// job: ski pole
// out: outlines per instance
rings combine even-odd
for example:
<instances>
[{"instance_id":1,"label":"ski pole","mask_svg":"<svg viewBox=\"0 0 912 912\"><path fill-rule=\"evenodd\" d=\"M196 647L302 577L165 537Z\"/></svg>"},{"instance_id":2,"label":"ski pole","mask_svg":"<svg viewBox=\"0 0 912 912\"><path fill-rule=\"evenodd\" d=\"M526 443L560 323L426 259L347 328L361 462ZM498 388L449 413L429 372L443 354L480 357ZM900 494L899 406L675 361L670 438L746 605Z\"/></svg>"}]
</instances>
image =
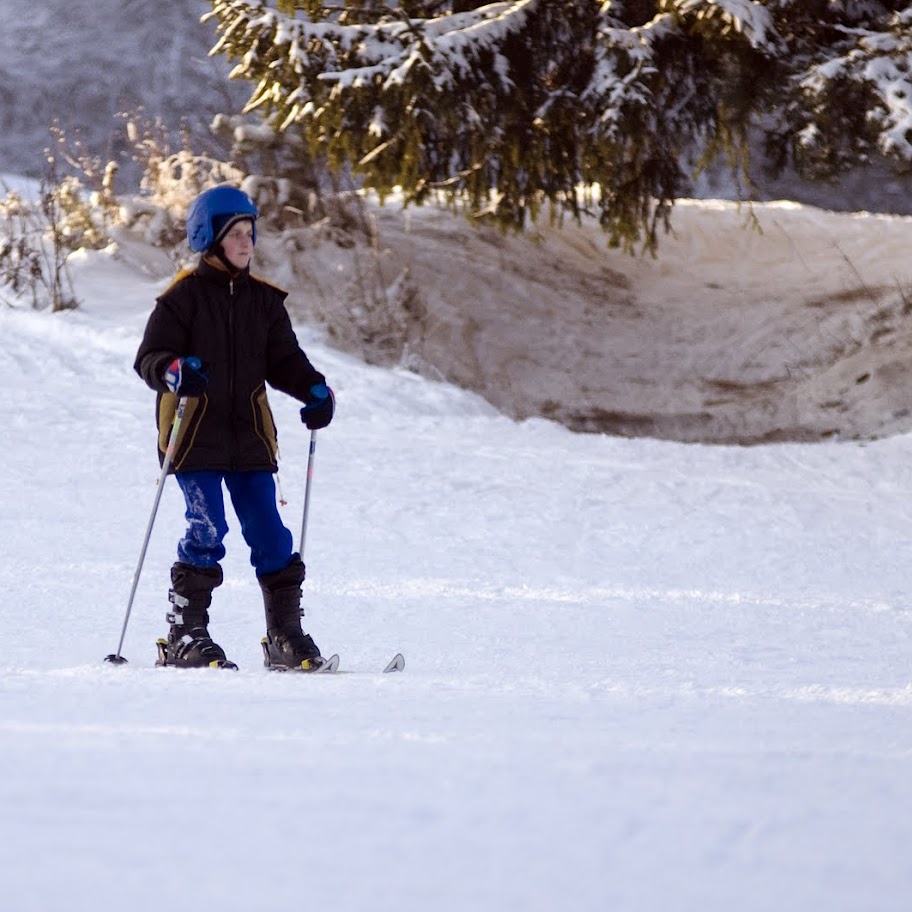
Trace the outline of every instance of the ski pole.
<instances>
[{"instance_id":1,"label":"ski pole","mask_svg":"<svg viewBox=\"0 0 912 912\"><path fill-rule=\"evenodd\" d=\"M313 477L317 431L312 429L311 433L306 480L304 504L300 539L298 551L303 561L303 559L309 511L312 481Z\"/></svg>"},{"instance_id":2,"label":"ski pole","mask_svg":"<svg viewBox=\"0 0 912 912\"><path fill-rule=\"evenodd\" d=\"M105 657L105 661L115 664L123 664L128 661L121 654L134 599L156 516L161 498L164 485L173 457L188 398L185 396L180 398L173 421L162 465L162 469L158 484L151 515L147 526L143 543L133 578L118 646L116 652Z\"/></svg>"}]
</instances>

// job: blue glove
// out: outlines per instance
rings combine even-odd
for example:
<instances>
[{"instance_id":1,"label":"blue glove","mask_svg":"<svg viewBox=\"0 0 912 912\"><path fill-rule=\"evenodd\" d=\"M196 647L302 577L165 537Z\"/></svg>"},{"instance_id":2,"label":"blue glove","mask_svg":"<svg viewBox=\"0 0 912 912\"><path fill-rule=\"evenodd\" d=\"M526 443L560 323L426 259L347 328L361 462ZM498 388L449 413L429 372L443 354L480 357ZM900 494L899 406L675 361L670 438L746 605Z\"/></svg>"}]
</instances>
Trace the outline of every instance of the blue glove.
<instances>
[{"instance_id":1,"label":"blue glove","mask_svg":"<svg viewBox=\"0 0 912 912\"><path fill-rule=\"evenodd\" d=\"M318 430L324 428L330 424L334 413L334 396L332 391L326 384L320 383L310 388L310 398L300 412L302 421L309 430Z\"/></svg>"},{"instance_id":2,"label":"blue glove","mask_svg":"<svg viewBox=\"0 0 912 912\"><path fill-rule=\"evenodd\" d=\"M198 398L205 392L208 382L208 378L201 370L202 364L199 358L193 356L184 358L177 358L172 361L165 370L163 380L169 391L180 397Z\"/></svg>"}]
</instances>

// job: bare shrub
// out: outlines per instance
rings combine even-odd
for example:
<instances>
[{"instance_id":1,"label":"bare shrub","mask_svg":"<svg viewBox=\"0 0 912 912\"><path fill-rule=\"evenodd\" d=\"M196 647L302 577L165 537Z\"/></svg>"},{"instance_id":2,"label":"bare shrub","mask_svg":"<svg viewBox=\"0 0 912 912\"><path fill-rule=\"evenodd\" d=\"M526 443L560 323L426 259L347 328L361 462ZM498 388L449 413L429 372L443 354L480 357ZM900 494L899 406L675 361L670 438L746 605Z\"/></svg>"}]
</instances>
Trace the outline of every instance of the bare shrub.
<instances>
[{"instance_id":1,"label":"bare shrub","mask_svg":"<svg viewBox=\"0 0 912 912\"><path fill-rule=\"evenodd\" d=\"M146 240L155 246L169 248L178 247L185 239L185 217L190 203L202 191L217 184L229 182L239 184L245 175L237 166L203 154L194 153L191 148L189 134L183 132L181 149L173 150L168 131L160 120L144 121L140 111L127 116L127 136L132 146L132 158L141 168L140 197L122 200L119 207L119 221L127 228L142 230Z\"/></svg>"},{"instance_id":2,"label":"bare shrub","mask_svg":"<svg viewBox=\"0 0 912 912\"><path fill-rule=\"evenodd\" d=\"M15 299L26 299L32 308L58 311L76 308L78 304L67 262L69 255L79 248L104 246L107 242L107 225L94 214L101 209L95 205L78 177L61 175L60 164L65 136L56 127L53 131L57 147L46 151L47 168L34 198L12 191L4 184L5 198L0 201L0 281ZM107 174L113 181L113 171Z\"/></svg>"}]
</instances>

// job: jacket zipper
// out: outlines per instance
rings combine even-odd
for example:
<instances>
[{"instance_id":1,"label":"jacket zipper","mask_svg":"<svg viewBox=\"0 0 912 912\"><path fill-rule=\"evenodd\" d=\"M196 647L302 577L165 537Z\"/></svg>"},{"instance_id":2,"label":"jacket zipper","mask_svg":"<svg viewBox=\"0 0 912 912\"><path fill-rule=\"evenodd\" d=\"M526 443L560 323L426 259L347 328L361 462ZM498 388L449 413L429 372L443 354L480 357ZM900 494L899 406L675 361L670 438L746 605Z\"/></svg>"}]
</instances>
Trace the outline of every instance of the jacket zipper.
<instances>
[{"instance_id":1,"label":"jacket zipper","mask_svg":"<svg viewBox=\"0 0 912 912\"><path fill-rule=\"evenodd\" d=\"M231 462L232 468L237 464L236 460L238 449L238 433L236 423L234 419L235 405L235 377L236 367L234 299L234 280L229 278L228 336L229 350L229 406L232 419L230 423L232 430L232 445Z\"/></svg>"}]
</instances>

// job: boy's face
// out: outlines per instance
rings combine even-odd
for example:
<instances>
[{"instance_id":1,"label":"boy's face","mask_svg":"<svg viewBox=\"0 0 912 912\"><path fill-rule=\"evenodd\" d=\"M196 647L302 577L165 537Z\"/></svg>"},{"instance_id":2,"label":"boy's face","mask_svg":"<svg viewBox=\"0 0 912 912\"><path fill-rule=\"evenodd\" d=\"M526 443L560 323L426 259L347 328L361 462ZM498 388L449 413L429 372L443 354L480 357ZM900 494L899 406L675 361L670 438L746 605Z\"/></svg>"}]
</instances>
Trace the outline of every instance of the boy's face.
<instances>
[{"instance_id":1,"label":"boy's face","mask_svg":"<svg viewBox=\"0 0 912 912\"><path fill-rule=\"evenodd\" d=\"M254 251L253 234L253 222L246 219L234 224L221 240L221 244L226 258L236 269L241 270L249 266Z\"/></svg>"}]
</instances>

